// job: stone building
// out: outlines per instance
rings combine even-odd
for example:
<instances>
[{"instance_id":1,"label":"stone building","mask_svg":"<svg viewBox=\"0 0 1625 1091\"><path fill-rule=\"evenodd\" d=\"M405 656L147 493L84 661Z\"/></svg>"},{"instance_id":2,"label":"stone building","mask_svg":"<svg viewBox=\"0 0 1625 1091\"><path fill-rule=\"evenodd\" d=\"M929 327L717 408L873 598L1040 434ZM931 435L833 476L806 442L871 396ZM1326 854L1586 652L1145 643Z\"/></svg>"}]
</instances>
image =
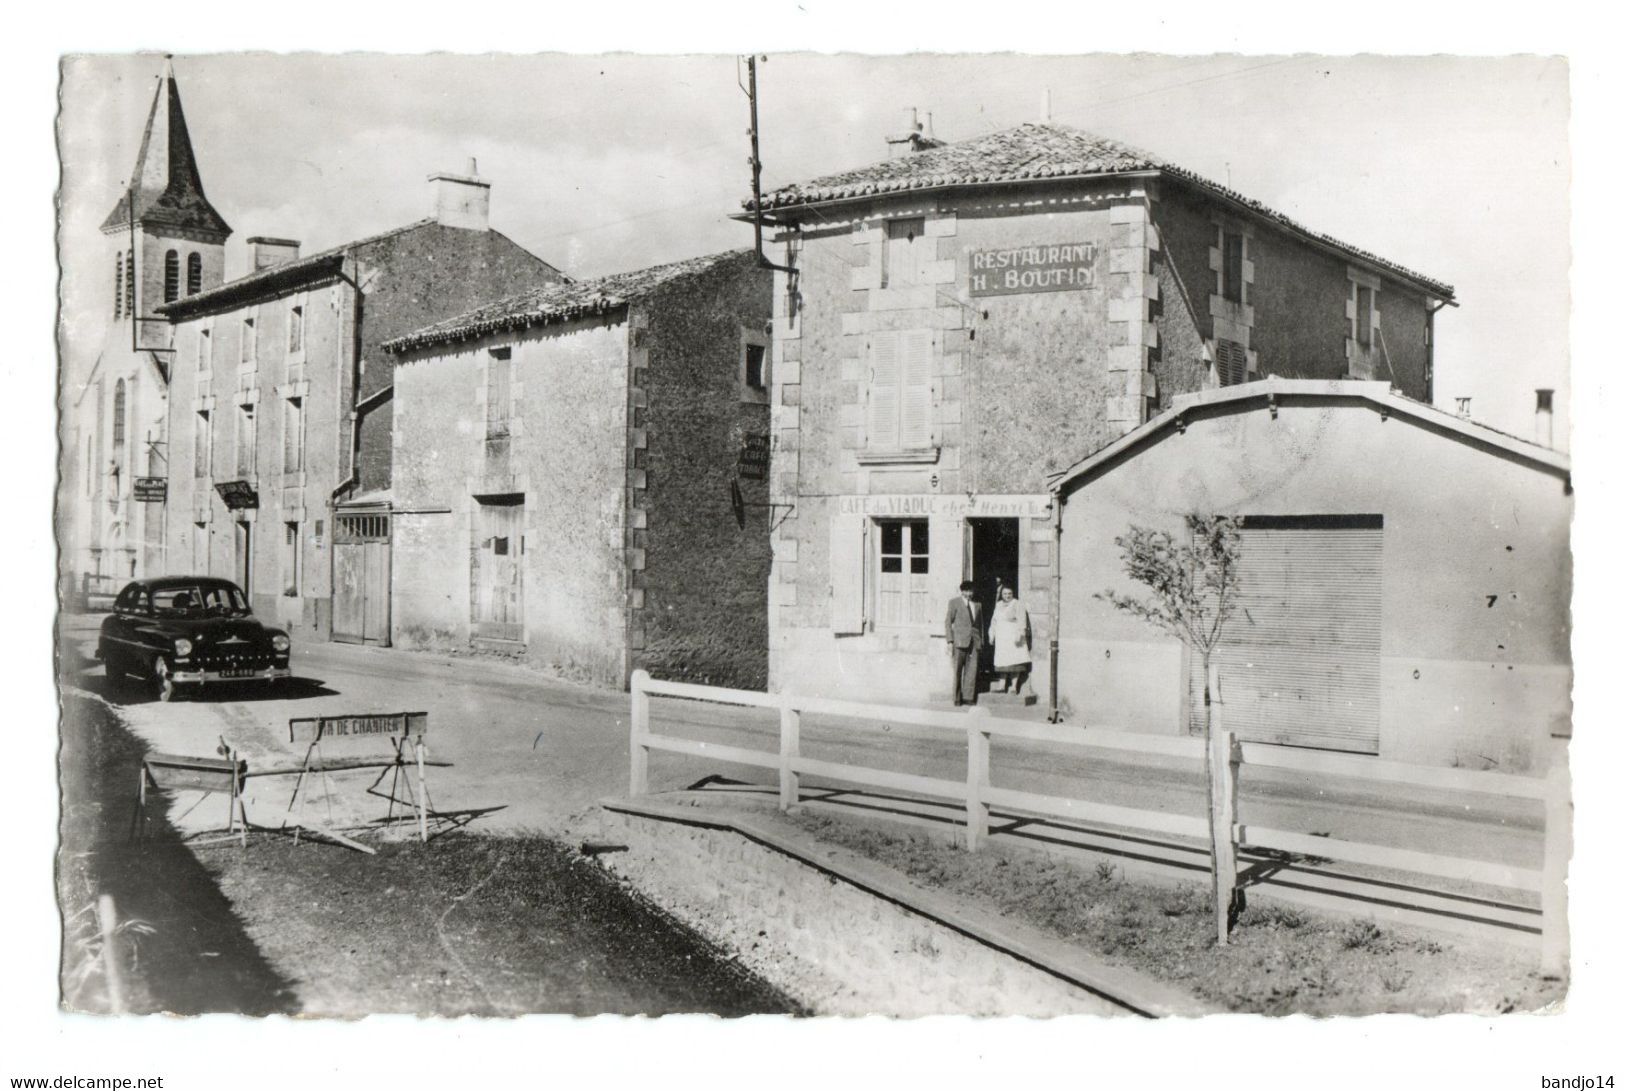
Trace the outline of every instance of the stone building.
<instances>
[{"instance_id":1,"label":"stone building","mask_svg":"<svg viewBox=\"0 0 1625 1091\"><path fill-rule=\"evenodd\" d=\"M248 274L158 308L173 328L169 405L171 446L167 539L170 570L229 576L245 588L257 612L297 632L351 642L388 643L393 360L380 350L384 342L518 289L564 283L569 278L489 226L490 184L474 175L431 175L432 216L416 223L304 257L293 239L250 238Z\"/></svg>"},{"instance_id":2,"label":"stone building","mask_svg":"<svg viewBox=\"0 0 1625 1091\"><path fill-rule=\"evenodd\" d=\"M1000 580L1013 586L1032 612L1037 689L1047 686L1055 547L1047 476L1138 426L1178 394L1266 378L1379 378L1418 400L1431 397L1432 314L1453 298L1450 287L1311 230L1213 182L1121 144L1057 124L1030 124L951 145L915 133L906 152L871 166L779 189L763 196L760 213L792 274L777 274L773 342L774 501L788 512L775 531L770 678L774 687L909 703L948 697L949 674L942 636L944 605L963 577L973 579L986 603Z\"/></svg>"},{"instance_id":3,"label":"stone building","mask_svg":"<svg viewBox=\"0 0 1625 1091\"><path fill-rule=\"evenodd\" d=\"M163 304L216 287L222 280L224 245L232 230L205 196L172 66L166 61L154 94L128 187L103 223L105 290L95 298L106 325L102 345L81 389L64 410L62 562L71 588L111 593L128 580L169 571L165 539L163 486L170 456L166 426L166 390L173 357L170 325L159 312Z\"/></svg>"},{"instance_id":4,"label":"stone building","mask_svg":"<svg viewBox=\"0 0 1625 1091\"><path fill-rule=\"evenodd\" d=\"M1386 383L1271 380L1181 396L1156 417L1056 477L1060 516L1058 699L1064 720L1166 735L1202 730L1202 663L1181 644L1096 597L1105 590L1145 595L1125 574L1116 539L1136 524L1183 535L1182 518L1189 511L1229 516L1239 523L1238 606L1216 654L1226 727L1248 740L1363 753L1409 762L1516 772L1544 771L1555 737L1568 736L1572 674L1569 646L1571 489L1564 456L1404 397Z\"/></svg>"},{"instance_id":5,"label":"stone building","mask_svg":"<svg viewBox=\"0 0 1625 1091\"><path fill-rule=\"evenodd\" d=\"M660 677L761 688L766 678L770 508L767 504L770 275L746 250L524 293L393 340L395 388L393 637L398 646L495 650L565 675L622 687L640 666Z\"/></svg>"}]
</instances>

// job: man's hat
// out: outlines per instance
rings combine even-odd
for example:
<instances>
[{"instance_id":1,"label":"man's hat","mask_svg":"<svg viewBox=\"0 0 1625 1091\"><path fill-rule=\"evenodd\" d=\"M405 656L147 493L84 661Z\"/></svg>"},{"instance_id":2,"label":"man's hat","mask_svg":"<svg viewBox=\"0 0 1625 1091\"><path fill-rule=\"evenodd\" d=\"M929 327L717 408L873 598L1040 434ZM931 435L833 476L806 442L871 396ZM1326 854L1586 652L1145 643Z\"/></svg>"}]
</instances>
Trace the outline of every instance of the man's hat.
<instances>
[{"instance_id":1,"label":"man's hat","mask_svg":"<svg viewBox=\"0 0 1625 1091\"><path fill-rule=\"evenodd\" d=\"M973 581L965 580L961 582L959 590L963 591L973 591L975 586Z\"/></svg>"}]
</instances>

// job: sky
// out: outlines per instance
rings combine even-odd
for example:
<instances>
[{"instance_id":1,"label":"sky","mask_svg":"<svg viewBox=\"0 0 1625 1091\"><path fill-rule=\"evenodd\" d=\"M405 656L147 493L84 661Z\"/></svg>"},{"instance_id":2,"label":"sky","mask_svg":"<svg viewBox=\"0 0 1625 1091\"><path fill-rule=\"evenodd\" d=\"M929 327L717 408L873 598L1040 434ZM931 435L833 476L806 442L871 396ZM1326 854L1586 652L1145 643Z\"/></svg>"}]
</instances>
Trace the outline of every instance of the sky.
<instances>
[{"instance_id":1,"label":"sky","mask_svg":"<svg viewBox=\"0 0 1625 1091\"><path fill-rule=\"evenodd\" d=\"M1275 55L773 54L758 69L765 188L885 159L884 136L901 130L910 107L929 114L937 136L952 142L1036 119L1046 90L1053 120L1128 142L1246 194L1306 225L1455 286L1460 305L1437 318L1436 403L1448 408L1467 395L1475 418L1511 433L1534 437L1534 389L1555 388L1558 446L1565 446L1569 400L1569 76L1563 59ZM429 172L461 169L471 156L492 186L492 226L574 276L589 277L749 244L750 228L728 218L748 192L748 109L734 55L441 55L217 53L177 55L174 67L207 194L235 231L227 250L227 277L244 272L244 239L258 234L300 239L306 253L403 224L427 214ZM74 370L99 341L101 304L85 305L106 271L99 228L130 174L162 57L154 53L68 56L61 69L63 311Z\"/></svg>"}]
</instances>

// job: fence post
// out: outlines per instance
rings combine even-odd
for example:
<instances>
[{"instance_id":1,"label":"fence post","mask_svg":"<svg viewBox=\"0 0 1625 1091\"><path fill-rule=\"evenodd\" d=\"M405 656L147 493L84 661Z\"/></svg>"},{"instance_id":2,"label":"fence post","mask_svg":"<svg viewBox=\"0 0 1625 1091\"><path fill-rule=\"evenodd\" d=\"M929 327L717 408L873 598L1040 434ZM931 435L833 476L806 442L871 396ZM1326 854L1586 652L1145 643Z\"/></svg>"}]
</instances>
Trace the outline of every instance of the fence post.
<instances>
[{"instance_id":1,"label":"fence post","mask_svg":"<svg viewBox=\"0 0 1625 1091\"><path fill-rule=\"evenodd\" d=\"M983 799L984 790L990 782L990 732L985 722L990 716L983 706L971 706L967 715L966 843L967 851L976 852L988 837L989 809Z\"/></svg>"},{"instance_id":2,"label":"fence post","mask_svg":"<svg viewBox=\"0 0 1625 1091\"><path fill-rule=\"evenodd\" d=\"M788 811L799 804L799 775L793 767L800 754L800 711L791 705L792 697L787 693L782 695L780 713L779 810Z\"/></svg>"},{"instance_id":3,"label":"fence post","mask_svg":"<svg viewBox=\"0 0 1625 1091\"><path fill-rule=\"evenodd\" d=\"M1238 766L1233 734L1223 728L1222 701L1217 666L1209 664L1207 685L1209 708L1208 764L1211 777L1210 824L1213 865L1213 905L1217 944L1228 944L1230 913L1237 881L1234 833L1236 810L1235 800Z\"/></svg>"},{"instance_id":4,"label":"fence post","mask_svg":"<svg viewBox=\"0 0 1625 1091\"><path fill-rule=\"evenodd\" d=\"M648 791L648 751L645 740L649 732L649 714L648 697L645 686L651 677L646 670L639 669L632 672L630 688L631 695L630 734L630 775L629 796L636 797L646 795Z\"/></svg>"},{"instance_id":5,"label":"fence post","mask_svg":"<svg viewBox=\"0 0 1625 1091\"><path fill-rule=\"evenodd\" d=\"M1545 834L1541 907L1542 915L1542 975L1560 978L1566 974L1569 960L1568 890L1567 886L1568 866L1573 847L1572 838L1573 807L1571 779L1566 750L1557 749L1547 776L1547 796L1545 802Z\"/></svg>"}]
</instances>

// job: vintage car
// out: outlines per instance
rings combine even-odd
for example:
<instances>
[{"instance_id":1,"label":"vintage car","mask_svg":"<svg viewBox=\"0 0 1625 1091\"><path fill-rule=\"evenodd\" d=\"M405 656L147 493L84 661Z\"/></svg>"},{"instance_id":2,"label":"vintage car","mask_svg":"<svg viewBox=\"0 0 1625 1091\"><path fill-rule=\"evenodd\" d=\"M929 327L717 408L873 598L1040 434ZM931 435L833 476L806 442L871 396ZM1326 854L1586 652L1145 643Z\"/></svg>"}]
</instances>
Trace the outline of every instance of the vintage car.
<instances>
[{"instance_id":1,"label":"vintage car","mask_svg":"<svg viewBox=\"0 0 1625 1091\"><path fill-rule=\"evenodd\" d=\"M231 581L209 577L166 577L134 581L123 588L114 600L113 613L101 623L96 655L104 662L110 686L117 687L134 674L147 681L160 701L171 701L178 686L250 680L289 679L290 639L285 632L265 626L253 616L243 592Z\"/></svg>"}]
</instances>

